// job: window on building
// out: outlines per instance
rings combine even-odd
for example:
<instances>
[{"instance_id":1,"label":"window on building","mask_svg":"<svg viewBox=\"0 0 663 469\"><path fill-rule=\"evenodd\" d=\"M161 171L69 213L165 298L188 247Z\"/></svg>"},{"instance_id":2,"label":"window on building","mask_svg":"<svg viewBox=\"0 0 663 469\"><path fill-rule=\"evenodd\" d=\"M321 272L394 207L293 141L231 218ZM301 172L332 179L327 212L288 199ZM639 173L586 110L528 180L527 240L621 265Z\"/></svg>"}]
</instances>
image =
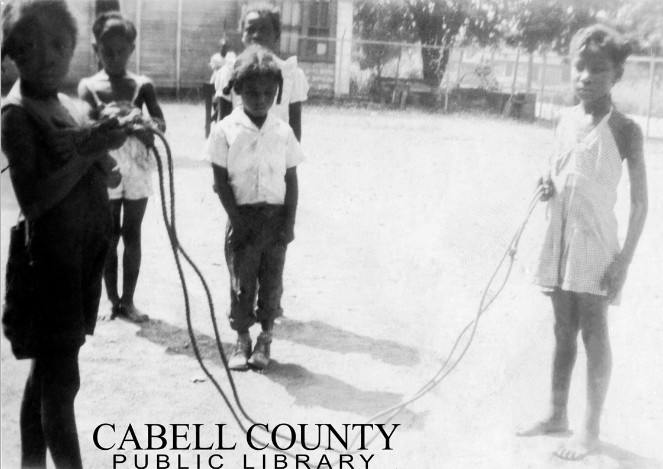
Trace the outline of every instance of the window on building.
<instances>
[{"instance_id":1,"label":"window on building","mask_svg":"<svg viewBox=\"0 0 663 469\"><path fill-rule=\"evenodd\" d=\"M301 59L307 61L324 61L333 60L334 56L335 45L332 39L335 33L334 25L336 20L335 0L282 0L281 7L281 14L282 32L280 46L282 55L287 56L296 55Z\"/></svg>"},{"instance_id":2,"label":"window on building","mask_svg":"<svg viewBox=\"0 0 663 469\"><path fill-rule=\"evenodd\" d=\"M283 0L281 11L281 18L282 30L280 44L281 53L285 56L299 55L299 45L301 34L302 4L301 0Z\"/></svg>"},{"instance_id":3,"label":"window on building","mask_svg":"<svg viewBox=\"0 0 663 469\"><path fill-rule=\"evenodd\" d=\"M331 17L330 0L310 0L307 5L309 10L308 13L307 35L309 38L302 53L307 59L314 60L326 60L332 57L331 50L333 49L331 41L322 38L330 38L331 34L330 26L331 22ZM310 39L312 38L320 38L318 39Z\"/></svg>"}]
</instances>

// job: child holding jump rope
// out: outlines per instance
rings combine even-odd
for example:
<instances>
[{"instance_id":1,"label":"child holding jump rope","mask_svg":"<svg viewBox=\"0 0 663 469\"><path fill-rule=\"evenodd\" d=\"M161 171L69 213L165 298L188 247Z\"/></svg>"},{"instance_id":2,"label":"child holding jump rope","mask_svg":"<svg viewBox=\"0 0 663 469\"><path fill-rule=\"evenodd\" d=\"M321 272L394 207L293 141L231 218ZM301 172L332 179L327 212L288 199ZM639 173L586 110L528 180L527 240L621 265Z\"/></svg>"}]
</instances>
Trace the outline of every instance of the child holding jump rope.
<instances>
[{"instance_id":1,"label":"child holding jump rope","mask_svg":"<svg viewBox=\"0 0 663 469\"><path fill-rule=\"evenodd\" d=\"M626 59L631 49L616 31L602 25L594 25L578 31L571 42L573 85L580 104L562 114L556 129L556 149L549 176L539 181L546 188L541 200L549 200L549 222L542 248L536 280L551 296L555 320L555 344L552 374L551 410L545 419L519 432L518 436L530 436L568 431L567 405L571 376L577 353L577 335L581 333L587 356L587 407L583 427L577 438L556 450L555 455L563 459L578 460L599 447L600 419L609 384L612 362L608 330L608 305L618 299L644 225L648 205L646 172L643 154L643 138L639 126L614 108L610 94L611 89L622 76ZM631 205L625 242L620 249L614 207L624 159L629 172Z\"/></svg>"},{"instance_id":2,"label":"child holding jump rope","mask_svg":"<svg viewBox=\"0 0 663 469\"><path fill-rule=\"evenodd\" d=\"M2 324L17 357L33 359L20 410L21 468L46 468L47 448L57 468L78 469L82 464L73 404L80 386L78 355L87 335L94 333L101 290L101 278L111 235L107 188L112 161L106 150L121 146L127 137L117 120L108 120L90 127L83 125L87 119L66 96L57 92L67 76L78 33L75 21L63 0L25 0L3 3L2 20L2 53L15 61L20 77L2 103L2 149L8 159L13 189L26 220L29 243L26 248L30 257L30 283L15 283L8 277ZM30 316L32 325L29 329L19 328L26 315ZM10 244L8 273L13 253L21 252ZM29 343L20 354L16 352L18 346Z\"/></svg>"},{"instance_id":3,"label":"child holding jump rope","mask_svg":"<svg viewBox=\"0 0 663 469\"><path fill-rule=\"evenodd\" d=\"M303 71L297 64L297 60L295 56L282 60L275 56L276 62L281 71L283 78L280 102L273 105L270 112L291 126L298 141L301 141L302 131L301 115L302 109L302 104L307 98L309 86ZM245 46L254 45L260 45L275 53L281 34L281 25L279 12L270 4L263 2L254 2L246 6L241 19L242 41ZM219 70L215 85L217 92L217 107L221 120L232 112L233 107L241 106L241 98L236 93L232 93L232 87L228 86L233 72L233 66L231 62Z\"/></svg>"},{"instance_id":4,"label":"child holding jump rope","mask_svg":"<svg viewBox=\"0 0 663 469\"><path fill-rule=\"evenodd\" d=\"M238 333L236 345L228 366L234 370L244 370L250 366L263 369L269 364L274 319L282 315L281 300L283 289L282 279L287 246L294 238L294 227L298 196L297 165L303 161L303 154L293 131L286 123L269 112L275 100L279 103L283 78L276 57L268 50L259 46L250 46L236 59L230 85L241 96L243 105L213 127L207 142L206 155L212 164L216 192L228 216L225 240L225 255L230 275L231 301L229 311L230 327ZM249 329L256 322L260 322L262 330L253 349Z\"/></svg>"},{"instance_id":5,"label":"child holding jump rope","mask_svg":"<svg viewBox=\"0 0 663 469\"><path fill-rule=\"evenodd\" d=\"M80 80L78 95L91 106L90 117L96 119L117 115L124 123L133 122L135 130L122 147L110 154L117 162L123 180L119 187L109 190L110 203L113 222L113 239L104 274L107 295L112 305L110 318L120 317L135 322L143 322L149 319L137 309L133 301L141 264L141 227L149 196L153 193L151 177L153 163L147 148L151 143L151 134L140 127L152 126L165 132L164 116L157 99L154 85L148 77L136 75L127 70L127 63L135 48L136 30L133 24L118 12L109 12L99 15L93 25L94 49L104 69L93 76ZM124 243L122 297L118 291L118 260L117 249L120 237ZM147 108L150 118L142 115L143 105Z\"/></svg>"}]
</instances>

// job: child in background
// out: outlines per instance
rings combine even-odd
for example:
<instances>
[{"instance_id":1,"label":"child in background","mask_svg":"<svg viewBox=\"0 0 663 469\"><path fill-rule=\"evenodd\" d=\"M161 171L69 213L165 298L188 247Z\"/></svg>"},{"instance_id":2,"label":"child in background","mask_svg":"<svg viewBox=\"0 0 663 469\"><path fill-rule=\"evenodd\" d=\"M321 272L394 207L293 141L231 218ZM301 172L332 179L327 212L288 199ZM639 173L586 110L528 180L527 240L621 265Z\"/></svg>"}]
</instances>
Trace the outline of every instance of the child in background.
<instances>
[{"instance_id":1,"label":"child in background","mask_svg":"<svg viewBox=\"0 0 663 469\"><path fill-rule=\"evenodd\" d=\"M229 50L229 46L224 38L219 41L219 51L213 54L210 60L209 66L212 71L212 74L209 83L215 86L215 96L213 97L212 106L211 121L214 122L218 120L218 98L216 95L216 83L219 70L228 62L232 68L235 58L235 53Z\"/></svg>"},{"instance_id":2,"label":"child in background","mask_svg":"<svg viewBox=\"0 0 663 469\"><path fill-rule=\"evenodd\" d=\"M212 164L216 191L228 216L225 243L225 254L230 276L231 300L229 312L230 326L238 334L236 347L229 361L230 369L242 370L250 366L262 369L269 364L274 319L282 315L281 300L283 289L282 279L287 246L294 238L294 227L298 196L298 184L296 167L304 158L292 128L269 112L275 100L279 102L283 78L275 56L268 50L259 46L249 46L237 59L229 85L242 97L243 105L213 127L207 143L206 155ZM260 322L262 330L253 349L249 329L256 321ZM254 306L257 294L257 311Z\"/></svg>"},{"instance_id":3,"label":"child in background","mask_svg":"<svg viewBox=\"0 0 663 469\"><path fill-rule=\"evenodd\" d=\"M301 115L302 104L307 98L309 86L303 71L297 64L297 58L293 56L284 61L276 58L277 64L281 70L283 78L283 89L280 103L275 103L270 112L291 126L298 141L301 141L302 131ZM275 53L281 33L280 13L272 6L263 2L249 4L246 8L241 19L242 41L245 46L256 44L264 47ZM233 108L241 105L242 101L238 95L232 93L232 87L228 86L233 69L230 64L219 70L215 84L220 120L230 114Z\"/></svg>"},{"instance_id":4,"label":"child in background","mask_svg":"<svg viewBox=\"0 0 663 469\"><path fill-rule=\"evenodd\" d=\"M212 71L212 74L210 79L210 83L214 84L216 76L218 70L222 68L225 63L225 58L229 49L228 45L225 39L221 39L218 44L219 50L211 56L209 66Z\"/></svg>"},{"instance_id":5,"label":"child in background","mask_svg":"<svg viewBox=\"0 0 663 469\"><path fill-rule=\"evenodd\" d=\"M518 433L521 437L568 431L567 406L571 376L577 353L577 335L581 333L587 355L587 409L582 430L576 439L560 447L555 453L560 459L579 460L599 446L600 417L608 388L612 364L607 315L608 305L615 302L621 290L643 228L648 206L647 182L643 152L643 138L639 126L614 108L610 94L611 89L622 76L630 47L614 30L601 25L595 25L578 31L571 43L574 88L580 104L562 115L556 130L556 151L550 175L540 181L547 189L542 199L548 200L550 216L541 254L536 280L551 296L555 319L555 346L552 375L551 411L545 419ZM631 206L625 242L620 249L614 207L624 159L629 173Z\"/></svg>"},{"instance_id":6,"label":"child in background","mask_svg":"<svg viewBox=\"0 0 663 469\"><path fill-rule=\"evenodd\" d=\"M37 350L30 353L33 358L21 405L20 424L22 455L21 468L46 468L47 448L57 468L77 469L82 467L74 410L74 401L80 386L78 354L87 334L94 333L101 290L101 277L111 235L111 225L106 184L111 160L106 149L119 147L127 137L116 120L83 128L86 118L68 98L57 92L67 75L77 36L76 23L63 0L24 0L19 2L3 2L2 23L2 53L15 61L20 77L2 103L2 149L8 159L13 188L21 210L28 222L31 235L30 250L35 293Z\"/></svg>"},{"instance_id":7,"label":"child in background","mask_svg":"<svg viewBox=\"0 0 663 469\"><path fill-rule=\"evenodd\" d=\"M107 295L112 305L110 319L118 316L134 322L144 322L149 318L140 312L134 304L134 295L141 265L141 227L149 196L153 194L152 175L153 163L147 148L150 144L150 133L140 133L130 136L121 148L110 153L117 162L123 180L119 187L109 190L113 227L113 240L107 262L104 277ZM155 88L151 80L145 76L139 76L127 71L127 63L135 48L136 28L118 12L108 12L99 16L93 24L94 48L104 69L91 77L82 79L78 88L78 95L91 106L90 117L96 119L111 116L121 117L123 121L133 120L143 126L153 126L161 131L165 131L164 116L157 100ZM124 244L122 297L118 291L118 262L117 247L121 236ZM146 107L151 119L142 115L142 106Z\"/></svg>"}]
</instances>

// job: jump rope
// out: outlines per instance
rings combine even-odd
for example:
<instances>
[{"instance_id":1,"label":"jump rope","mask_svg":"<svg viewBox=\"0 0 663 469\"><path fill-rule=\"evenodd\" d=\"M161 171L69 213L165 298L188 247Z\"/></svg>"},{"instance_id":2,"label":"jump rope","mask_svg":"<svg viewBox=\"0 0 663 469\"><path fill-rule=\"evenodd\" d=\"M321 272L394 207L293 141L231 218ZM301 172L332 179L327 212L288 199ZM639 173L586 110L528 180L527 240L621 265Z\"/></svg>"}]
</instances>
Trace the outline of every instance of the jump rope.
<instances>
[{"instance_id":1,"label":"jump rope","mask_svg":"<svg viewBox=\"0 0 663 469\"><path fill-rule=\"evenodd\" d=\"M181 285L185 307L187 329L193 352L200 367L218 392L241 430L246 434L247 429L241 417L252 424L259 424L245 410L242 404L223 348L217 323L214 305L209 287L201 271L181 245L178 239L175 218L174 170L171 149L163 133L156 129L148 128L163 145L166 153L166 166L168 182L168 194L166 194L164 167L161 154L154 143L145 145L153 153L158 172L162 214ZM549 193L551 188L544 184L539 184L534 193L522 220L484 289L474 318L463 328L457 337L452 348L435 374L410 397L395 405L373 415L364 423L368 424L383 419L382 424L387 424L410 405L424 396L437 386L455 369L466 354L475 337L480 319L504 288L511 273L520 240L532 213L542 195ZM192 323L188 289L180 256L189 264L198 278L205 292L214 332L215 340L232 393L233 403L204 362L198 344ZM342 452L333 448L326 448L330 451L339 455L339 459L332 463L332 467L339 463L341 454L357 454L360 449L353 449L359 436L358 434L351 442L348 450ZM252 435L252 441L276 452L295 457L291 451L281 449ZM301 441L273 431L270 435L288 443L291 449L295 444L306 449ZM364 440L362 449L367 449L379 434L375 433L372 437ZM506 270L500 282L496 283L497 277L506 262ZM489 293L494 283L498 285L491 297ZM269 431L260 423L257 428L267 433ZM466 342L461 346L464 338Z\"/></svg>"}]
</instances>

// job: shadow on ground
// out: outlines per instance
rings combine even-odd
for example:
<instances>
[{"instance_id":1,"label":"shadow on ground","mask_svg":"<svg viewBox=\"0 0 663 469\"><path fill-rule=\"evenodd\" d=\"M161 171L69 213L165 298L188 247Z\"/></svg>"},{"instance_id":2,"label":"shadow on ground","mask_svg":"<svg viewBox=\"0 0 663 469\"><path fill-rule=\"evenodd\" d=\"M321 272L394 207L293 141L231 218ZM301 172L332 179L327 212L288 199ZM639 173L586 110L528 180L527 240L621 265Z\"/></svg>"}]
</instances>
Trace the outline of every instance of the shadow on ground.
<instances>
[{"instance_id":1,"label":"shadow on ground","mask_svg":"<svg viewBox=\"0 0 663 469\"><path fill-rule=\"evenodd\" d=\"M391 341L371 338L340 329L319 321L304 322L285 317L279 319L278 334L285 339L310 347L340 353L359 353L368 355L375 360L379 360L391 365L400 366L412 366L419 363L419 352L414 348Z\"/></svg>"},{"instance_id":2,"label":"shadow on ground","mask_svg":"<svg viewBox=\"0 0 663 469\"><path fill-rule=\"evenodd\" d=\"M403 396L397 393L362 390L329 375L312 372L300 364L282 363L273 359L270 367L262 374L268 379L283 387L287 392L295 398L295 404L304 407L320 407L336 411L348 412L367 417L401 402ZM182 354L192 358L196 357L188 331L159 320L151 320L140 325L137 336L148 340L164 348L167 353ZM224 368L216 340L212 337L197 332L195 339L200 357L206 362ZM321 323L313 323L312 327L298 321L295 329L299 326L299 332L293 340L288 331L295 321L289 320L284 322L279 326L285 339L300 341L306 330L313 333L323 327L329 327ZM406 409L399 414L398 421L406 421L412 424L420 421L414 413ZM336 347L343 349L343 335L353 338L347 342L360 342L354 334L347 333L331 327L339 337L340 343L336 342ZM383 342L392 346L403 347L386 341L376 341L378 345L369 343L360 347L361 351L367 352L375 347L388 348ZM231 353L233 344L221 343L226 357ZM323 348L331 347L333 340L329 338L321 342ZM408 352L416 356L416 350Z\"/></svg>"},{"instance_id":3,"label":"shadow on ground","mask_svg":"<svg viewBox=\"0 0 663 469\"><path fill-rule=\"evenodd\" d=\"M663 462L652 458L646 458L617 446L609 443L602 443L596 457L610 460L611 464L606 462L606 465L600 467L608 467L618 469L663 469Z\"/></svg>"}]
</instances>

